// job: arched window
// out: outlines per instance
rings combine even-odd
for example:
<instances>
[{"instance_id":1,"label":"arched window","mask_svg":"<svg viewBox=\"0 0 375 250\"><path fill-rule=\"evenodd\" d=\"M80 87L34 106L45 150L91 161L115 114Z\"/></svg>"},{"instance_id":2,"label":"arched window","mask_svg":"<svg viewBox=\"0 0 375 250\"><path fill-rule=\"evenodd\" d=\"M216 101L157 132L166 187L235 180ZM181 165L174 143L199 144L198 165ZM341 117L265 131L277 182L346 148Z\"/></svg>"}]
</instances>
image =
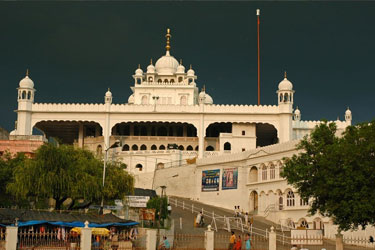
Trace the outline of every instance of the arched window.
<instances>
[{"instance_id":1,"label":"arched window","mask_svg":"<svg viewBox=\"0 0 375 250\"><path fill-rule=\"evenodd\" d=\"M283 210L283 197L281 192L279 195L279 210Z\"/></svg>"},{"instance_id":2,"label":"arched window","mask_svg":"<svg viewBox=\"0 0 375 250\"><path fill-rule=\"evenodd\" d=\"M181 77L179 77L178 80L179 83L183 81L183 78Z\"/></svg>"},{"instance_id":3,"label":"arched window","mask_svg":"<svg viewBox=\"0 0 375 250\"><path fill-rule=\"evenodd\" d=\"M225 142L227 143L224 143L224 150L226 150L230 151L231 149L231 144L229 142Z\"/></svg>"},{"instance_id":4,"label":"arched window","mask_svg":"<svg viewBox=\"0 0 375 250\"><path fill-rule=\"evenodd\" d=\"M164 145L160 145L159 148L159 150L165 150L165 146Z\"/></svg>"},{"instance_id":5,"label":"arched window","mask_svg":"<svg viewBox=\"0 0 375 250\"><path fill-rule=\"evenodd\" d=\"M270 179L275 179L275 166L272 164L270 167Z\"/></svg>"},{"instance_id":6,"label":"arched window","mask_svg":"<svg viewBox=\"0 0 375 250\"><path fill-rule=\"evenodd\" d=\"M129 151L130 148L128 144L126 144L122 147L122 151Z\"/></svg>"},{"instance_id":7,"label":"arched window","mask_svg":"<svg viewBox=\"0 0 375 250\"><path fill-rule=\"evenodd\" d=\"M143 144L142 146L141 144L140 150L147 150L147 146Z\"/></svg>"},{"instance_id":8,"label":"arched window","mask_svg":"<svg viewBox=\"0 0 375 250\"><path fill-rule=\"evenodd\" d=\"M137 78L137 84L141 84L141 79L139 78Z\"/></svg>"},{"instance_id":9,"label":"arched window","mask_svg":"<svg viewBox=\"0 0 375 250\"><path fill-rule=\"evenodd\" d=\"M179 145L181 146L178 146L178 149L182 151L184 150L184 146L183 145Z\"/></svg>"},{"instance_id":10,"label":"arched window","mask_svg":"<svg viewBox=\"0 0 375 250\"><path fill-rule=\"evenodd\" d=\"M283 94L280 94L280 98L279 101L282 102L283 100Z\"/></svg>"},{"instance_id":11,"label":"arched window","mask_svg":"<svg viewBox=\"0 0 375 250\"><path fill-rule=\"evenodd\" d=\"M164 79L164 83L168 83L168 79Z\"/></svg>"},{"instance_id":12,"label":"arched window","mask_svg":"<svg viewBox=\"0 0 375 250\"><path fill-rule=\"evenodd\" d=\"M148 79L148 82L153 82L153 77L150 76Z\"/></svg>"},{"instance_id":13,"label":"arched window","mask_svg":"<svg viewBox=\"0 0 375 250\"><path fill-rule=\"evenodd\" d=\"M28 99L30 100L31 98L31 91L28 91L27 98Z\"/></svg>"},{"instance_id":14,"label":"arched window","mask_svg":"<svg viewBox=\"0 0 375 250\"><path fill-rule=\"evenodd\" d=\"M190 85L193 81L193 79L191 78L190 79L189 77L188 82Z\"/></svg>"},{"instance_id":15,"label":"arched window","mask_svg":"<svg viewBox=\"0 0 375 250\"><path fill-rule=\"evenodd\" d=\"M181 96L180 100L180 104L182 105L186 105L187 103L187 98L184 94L184 96Z\"/></svg>"},{"instance_id":16,"label":"arched window","mask_svg":"<svg viewBox=\"0 0 375 250\"><path fill-rule=\"evenodd\" d=\"M23 91L22 94L22 99L26 99L26 91Z\"/></svg>"},{"instance_id":17,"label":"arched window","mask_svg":"<svg viewBox=\"0 0 375 250\"><path fill-rule=\"evenodd\" d=\"M212 146L207 146L206 149L206 151L214 151L214 147Z\"/></svg>"},{"instance_id":18,"label":"arched window","mask_svg":"<svg viewBox=\"0 0 375 250\"><path fill-rule=\"evenodd\" d=\"M152 145L151 148L151 150L157 150L157 146L156 145Z\"/></svg>"},{"instance_id":19,"label":"arched window","mask_svg":"<svg viewBox=\"0 0 375 250\"><path fill-rule=\"evenodd\" d=\"M193 151L193 147L190 145L185 149L188 151Z\"/></svg>"},{"instance_id":20,"label":"arched window","mask_svg":"<svg viewBox=\"0 0 375 250\"><path fill-rule=\"evenodd\" d=\"M96 154L97 156L101 156L102 154L102 146L100 145L97 146Z\"/></svg>"},{"instance_id":21,"label":"arched window","mask_svg":"<svg viewBox=\"0 0 375 250\"><path fill-rule=\"evenodd\" d=\"M132 147L133 152L134 151L138 151L138 147L135 143Z\"/></svg>"},{"instance_id":22,"label":"arched window","mask_svg":"<svg viewBox=\"0 0 375 250\"><path fill-rule=\"evenodd\" d=\"M300 218L299 227L306 229L310 228L309 227L307 222L306 219L302 218L301 220Z\"/></svg>"},{"instance_id":23,"label":"arched window","mask_svg":"<svg viewBox=\"0 0 375 250\"><path fill-rule=\"evenodd\" d=\"M195 149L195 151L198 151L199 150L199 146L196 146Z\"/></svg>"},{"instance_id":24,"label":"arched window","mask_svg":"<svg viewBox=\"0 0 375 250\"><path fill-rule=\"evenodd\" d=\"M143 167L141 164L138 164L134 167L140 171L142 171Z\"/></svg>"},{"instance_id":25,"label":"arched window","mask_svg":"<svg viewBox=\"0 0 375 250\"><path fill-rule=\"evenodd\" d=\"M158 79L158 83L162 83L162 80L160 79Z\"/></svg>"},{"instance_id":26,"label":"arched window","mask_svg":"<svg viewBox=\"0 0 375 250\"><path fill-rule=\"evenodd\" d=\"M171 79L170 82L171 84L174 83L174 79Z\"/></svg>"},{"instance_id":27,"label":"arched window","mask_svg":"<svg viewBox=\"0 0 375 250\"><path fill-rule=\"evenodd\" d=\"M148 98L146 95L142 96L141 103L141 104L145 105L148 104Z\"/></svg>"},{"instance_id":28,"label":"arched window","mask_svg":"<svg viewBox=\"0 0 375 250\"><path fill-rule=\"evenodd\" d=\"M281 176L283 172L283 167L281 163L278 164L279 168L279 178L284 178Z\"/></svg>"},{"instance_id":29,"label":"arched window","mask_svg":"<svg viewBox=\"0 0 375 250\"><path fill-rule=\"evenodd\" d=\"M164 163L158 163L157 165L157 169L163 169L164 167Z\"/></svg>"},{"instance_id":30,"label":"arched window","mask_svg":"<svg viewBox=\"0 0 375 250\"><path fill-rule=\"evenodd\" d=\"M267 180L267 167L264 165L262 168L262 180Z\"/></svg>"},{"instance_id":31,"label":"arched window","mask_svg":"<svg viewBox=\"0 0 375 250\"><path fill-rule=\"evenodd\" d=\"M295 224L294 224L293 220L289 219L287 221L287 227L291 228L295 228Z\"/></svg>"},{"instance_id":32,"label":"arched window","mask_svg":"<svg viewBox=\"0 0 375 250\"><path fill-rule=\"evenodd\" d=\"M285 93L284 98L284 102L288 102L289 97L288 99L288 93Z\"/></svg>"},{"instance_id":33,"label":"arched window","mask_svg":"<svg viewBox=\"0 0 375 250\"><path fill-rule=\"evenodd\" d=\"M253 166L253 168L252 166L249 172L249 177L248 182L251 183L258 182L258 171L257 167Z\"/></svg>"},{"instance_id":34,"label":"arched window","mask_svg":"<svg viewBox=\"0 0 375 250\"><path fill-rule=\"evenodd\" d=\"M300 206L307 206L308 204L308 200L305 200L300 197Z\"/></svg>"},{"instance_id":35,"label":"arched window","mask_svg":"<svg viewBox=\"0 0 375 250\"><path fill-rule=\"evenodd\" d=\"M295 206L295 196L293 192L294 191L289 190L287 193L287 206L290 207Z\"/></svg>"}]
</instances>

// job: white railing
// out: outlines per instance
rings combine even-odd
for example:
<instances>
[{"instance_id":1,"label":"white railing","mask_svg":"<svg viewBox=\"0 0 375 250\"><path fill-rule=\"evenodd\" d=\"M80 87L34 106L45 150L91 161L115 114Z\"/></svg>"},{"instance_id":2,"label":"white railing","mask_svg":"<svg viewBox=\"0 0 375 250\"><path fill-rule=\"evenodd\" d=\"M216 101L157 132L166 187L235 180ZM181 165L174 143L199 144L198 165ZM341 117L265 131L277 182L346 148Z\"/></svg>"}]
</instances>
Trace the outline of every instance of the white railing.
<instances>
[{"instance_id":1,"label":"white railing","mask_svg":"<svg viewBox=\"0 0 375 250\"><path fill-rule=\"evenodd\" d=\"M275 208L276 206L275 204L271 204L269 205L268 205L264 211L264 217L267 217L268 216L270 212L275 212Z\"/></svg>"}]
</instances>

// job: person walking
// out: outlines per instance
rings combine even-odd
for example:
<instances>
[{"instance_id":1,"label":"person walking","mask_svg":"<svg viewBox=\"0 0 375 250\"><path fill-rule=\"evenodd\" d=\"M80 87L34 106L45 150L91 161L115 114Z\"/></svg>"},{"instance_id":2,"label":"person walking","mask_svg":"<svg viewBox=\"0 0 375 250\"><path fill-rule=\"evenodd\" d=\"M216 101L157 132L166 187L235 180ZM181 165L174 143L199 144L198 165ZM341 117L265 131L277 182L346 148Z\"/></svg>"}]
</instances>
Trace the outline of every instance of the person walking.
<instances>
[{"instance_id":1,"label":"person walking","mask_svg":"<svg viewBox=\"0 0 375 250\"><path fill-rule=\"evenodd\" d=\"M250 233L247 233L246 238L246 245L245 243L246 250L251 250L251 240Z\"/></svg>"},{"instance_id":2,"label":"person walking","mask_svg":"<svg viewBox=\"0 0 375 250\"><path fill-rule=\"evenodd\" d=\"M231 232L231 238L230 236L228 250L233 250L235 244L236 238L234 231Z\"/></svg>"},{"instance_id":3,"label":"person walking","mask_svg":"<svg viewBox=\"0 0 375 250\"><path fill-rule=\"evenodd\" d=\"M171 205L168 203L167 210L168 210L168 214L171 215L172 209Z\"/></svg>"},{"instance_id":4,"label":"person walking","mask_svg":"<svg viewBox=\"0 0 375 250\"><path fill-rule=\"evenodd\" d=\"M242 236L238 235L234 246L233 249L234 250L241 250L242 246L242 242L241 237Z\"/></svg>"}]
</instances>

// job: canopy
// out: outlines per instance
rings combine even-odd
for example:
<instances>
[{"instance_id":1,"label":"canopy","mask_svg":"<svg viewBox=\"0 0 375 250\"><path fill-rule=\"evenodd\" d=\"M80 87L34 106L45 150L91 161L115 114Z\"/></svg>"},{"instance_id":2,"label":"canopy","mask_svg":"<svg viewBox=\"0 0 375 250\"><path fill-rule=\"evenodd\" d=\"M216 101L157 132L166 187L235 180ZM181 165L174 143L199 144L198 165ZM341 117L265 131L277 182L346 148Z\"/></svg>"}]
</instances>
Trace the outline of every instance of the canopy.
<instances>
[{"instance_id":1,"label":"canopy","mask_svg":"<svg viewBox=\"0 0 375 250\"><path fill-rule=\"evenodd\" d=\"M92 234L95 235L99 235L104 236L109 235L110 231L108 229L104 228L94 228L96 227L92 228ZM71 232L75 232L79 234L81 234L81 229L83 228L79 227L74 227L76 228L71 229Z\"/></svg>"}]
</instances>

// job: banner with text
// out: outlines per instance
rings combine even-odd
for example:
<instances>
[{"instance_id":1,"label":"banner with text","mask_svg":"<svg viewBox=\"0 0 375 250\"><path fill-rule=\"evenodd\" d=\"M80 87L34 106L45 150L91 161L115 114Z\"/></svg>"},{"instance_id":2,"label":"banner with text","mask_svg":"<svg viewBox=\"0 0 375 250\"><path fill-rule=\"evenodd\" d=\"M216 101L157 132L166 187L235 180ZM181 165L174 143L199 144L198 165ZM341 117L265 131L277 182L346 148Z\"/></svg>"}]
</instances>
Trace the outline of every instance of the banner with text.
<instances>
[{"instance_id":1,"label":"banner with text","mask_svg":"<svg viewBox=\"0 0 375 250\"><path fill-rule=\"evenodd\" d=\"M202 191L217 191L219 190L220 174L220 169L216 169L212 170L206 170L202 171Z\"/></svg>"}]
</instances>

